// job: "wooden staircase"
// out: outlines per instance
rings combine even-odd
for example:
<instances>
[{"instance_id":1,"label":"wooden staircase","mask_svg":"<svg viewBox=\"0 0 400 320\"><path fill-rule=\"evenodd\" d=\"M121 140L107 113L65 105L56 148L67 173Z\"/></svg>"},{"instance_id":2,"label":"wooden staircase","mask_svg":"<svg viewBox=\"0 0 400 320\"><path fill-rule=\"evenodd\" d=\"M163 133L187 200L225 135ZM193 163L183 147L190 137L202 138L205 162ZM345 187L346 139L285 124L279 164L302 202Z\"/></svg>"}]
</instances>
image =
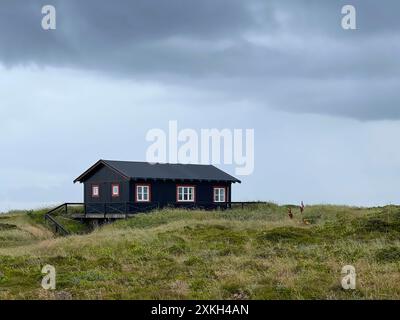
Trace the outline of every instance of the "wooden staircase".
<instances>
[{"instance_id":1,"label":"wooden staircase","mask_svg":"<svg viewBox=\"0 0 400 320\"><path fill-rule=\"evenodd\" d=\"M71 234L60 222L55 219L55 215L62 215L67 216L68 214L68 205L83 205L80 203L65 203L61 205L60 205L46 213L44 217L46 222L47 222L52 226L53 226L56 233L66 236Z\"/></svg>"},{"instance_id":2,"label":"wooden staircase","mask_svg":"<svg viewBox=\"0 0 400 320\"><path fill-rule=\"evenodd\" d=\"M69 235L70 233L65 227L51 216L52 215L47 214L46 213L45 218L46 221L51 223L55 229L55 232L61 234L65 236L65 235Z\"/></svg>"}]
</instances>

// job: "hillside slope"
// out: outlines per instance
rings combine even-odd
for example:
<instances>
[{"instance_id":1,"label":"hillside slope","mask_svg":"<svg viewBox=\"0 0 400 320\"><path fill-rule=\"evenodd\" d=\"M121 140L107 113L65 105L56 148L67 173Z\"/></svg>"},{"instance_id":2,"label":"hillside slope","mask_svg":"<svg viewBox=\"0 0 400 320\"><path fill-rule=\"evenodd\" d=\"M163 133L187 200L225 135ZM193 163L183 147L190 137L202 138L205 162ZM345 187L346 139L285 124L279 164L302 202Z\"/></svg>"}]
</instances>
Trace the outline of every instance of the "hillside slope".
<instances>
[{"instance_id":1,"label":"hillside slope","mask_svg":"<svg viewBox=\"0 0 400 320\"><path fill-rule=\"evenodd\" d=\"M294 219L289 219L287 215L288 206L264 205L259 204L247 208L214 212L175 210L166 210L138 215L131 219L104 226L89 234L64 237L56 237L40 222L43 212L17 213L0 216L0 299L67 299L309 299L400 299L400 207L390 206L379 208L358 208L331 206L309 206L302 215L297 208L293 207ZM57 273L57 291L46 291L41 288L41 268L47 264L55 265ZM357 273L357 289L353 291L342 290L340 283L342 267L348 264L354 265Z\"/></svg>"}]
</instances>

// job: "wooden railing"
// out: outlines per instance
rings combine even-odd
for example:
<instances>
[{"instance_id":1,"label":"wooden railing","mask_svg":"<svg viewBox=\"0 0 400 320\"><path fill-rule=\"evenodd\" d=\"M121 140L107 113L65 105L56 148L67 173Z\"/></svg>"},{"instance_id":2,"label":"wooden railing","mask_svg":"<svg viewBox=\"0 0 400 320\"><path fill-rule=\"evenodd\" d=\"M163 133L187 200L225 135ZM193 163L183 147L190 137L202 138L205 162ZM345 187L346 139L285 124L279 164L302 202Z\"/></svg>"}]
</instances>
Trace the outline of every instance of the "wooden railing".
<instances>
[{"instance_id":1,"label":"wooden railing","mask_svg":"<svg viewBox=\"0 0 400 320\"><path fill-rule=\"evenodd\" d=\"M56 233L60 233L64 235L69 235L70 233L65 227L50 215L48 214L45 215L45 220L49 222L54 225L55 231Z\"/></svg>"},{"instance_id":2,"label":"wooden railing","mask_svg":"<svg viewBox=\"0 0 400 320\"><path fill-rule=\"evenodd\" d=\"M64 235L69 235L70 233L60 222L55 219L56 214L57 215L62 215L66 216L71 212L69 208L69 207L74 206L81 206L85 207L83 203L65 203L63 204L58 206L49 211L45 214L45 220L53 226L55 230L55 232Z\"/></svg>"},{"instance_id":3,"label":"wooden railing","mask_svg":"<svg viewBox=\"0 0 400 320\"><path fill-rule=\"evenodd\" d=\"M85 217L90 217L90 215L100 215L119 214L124 215L150 211L159 208L159 204L155 203L143 204L139 205L133 202L116 202L114 203L90 203L84 204L84 211Z\"/></svg>"},{"instance_id":4,"label":"wooden railing","mask_svg":"<svg viewBox=\"0 0 400 320\"><path fill-rule=\"evenodd\" d=\"M230 208L232 208L232 204L234 206L236 205L240 207L242 208L240 209L244 209L246 205L251 205L264 204L268 204L268 202L262 201L240 201L238 202L230 202Z\"/></svg>"}]
</instances>

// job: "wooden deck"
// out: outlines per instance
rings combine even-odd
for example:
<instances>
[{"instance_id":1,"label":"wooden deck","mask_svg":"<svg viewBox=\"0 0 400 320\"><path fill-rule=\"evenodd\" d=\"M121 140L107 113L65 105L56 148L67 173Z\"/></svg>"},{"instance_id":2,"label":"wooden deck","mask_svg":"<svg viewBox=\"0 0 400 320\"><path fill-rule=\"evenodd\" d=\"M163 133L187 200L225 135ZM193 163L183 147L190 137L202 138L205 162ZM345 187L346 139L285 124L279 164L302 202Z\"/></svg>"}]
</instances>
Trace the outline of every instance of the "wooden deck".
<instances>
[{"instance_id":1,"label":"wooden deck","mask_svg":"<svg viewBox=\"0 0 400 320\"><path fill-rule=\"evenodd\" d=\"M91 214L71 214L71 218L76 219L125 219L134 216L134 214L116 214L110 213L102 214L104 213L99 214L93 213L89 213Z\"/></svg>"}]
</instances>

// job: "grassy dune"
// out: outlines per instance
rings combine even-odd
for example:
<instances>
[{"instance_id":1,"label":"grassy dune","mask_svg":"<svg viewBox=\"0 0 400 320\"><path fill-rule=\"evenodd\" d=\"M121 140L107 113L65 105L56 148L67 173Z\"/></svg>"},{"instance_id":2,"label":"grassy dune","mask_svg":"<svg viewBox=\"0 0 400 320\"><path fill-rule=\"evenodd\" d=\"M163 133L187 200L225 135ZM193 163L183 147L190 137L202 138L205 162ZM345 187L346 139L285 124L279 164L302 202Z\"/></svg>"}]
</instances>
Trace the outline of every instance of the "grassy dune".
<instances>
[{"instance_id":1,"label":"grassy dune","mask_svg":"<svg viewBox=\"0 0 400 320\"><path fill-rule=\"evenodd\" d=\"M240 210L208 212L201 211L167 210L138 215L134 218L104 226L91 233L66 237L55 237L42 222L43 211L0 215L0 299L223 299L400 299L400 207L390 206L379 208L359 208L332 206L309 206L301 216L298 209L294 208L294 220L288 219L286 206L259 204ZM41 269L46 263L57 267L57 291L46 291L41 288ZM357 290L344 291L340 286L341 268L347 264L355 265L357 273Z\"/></svg>"}]
</instances>

